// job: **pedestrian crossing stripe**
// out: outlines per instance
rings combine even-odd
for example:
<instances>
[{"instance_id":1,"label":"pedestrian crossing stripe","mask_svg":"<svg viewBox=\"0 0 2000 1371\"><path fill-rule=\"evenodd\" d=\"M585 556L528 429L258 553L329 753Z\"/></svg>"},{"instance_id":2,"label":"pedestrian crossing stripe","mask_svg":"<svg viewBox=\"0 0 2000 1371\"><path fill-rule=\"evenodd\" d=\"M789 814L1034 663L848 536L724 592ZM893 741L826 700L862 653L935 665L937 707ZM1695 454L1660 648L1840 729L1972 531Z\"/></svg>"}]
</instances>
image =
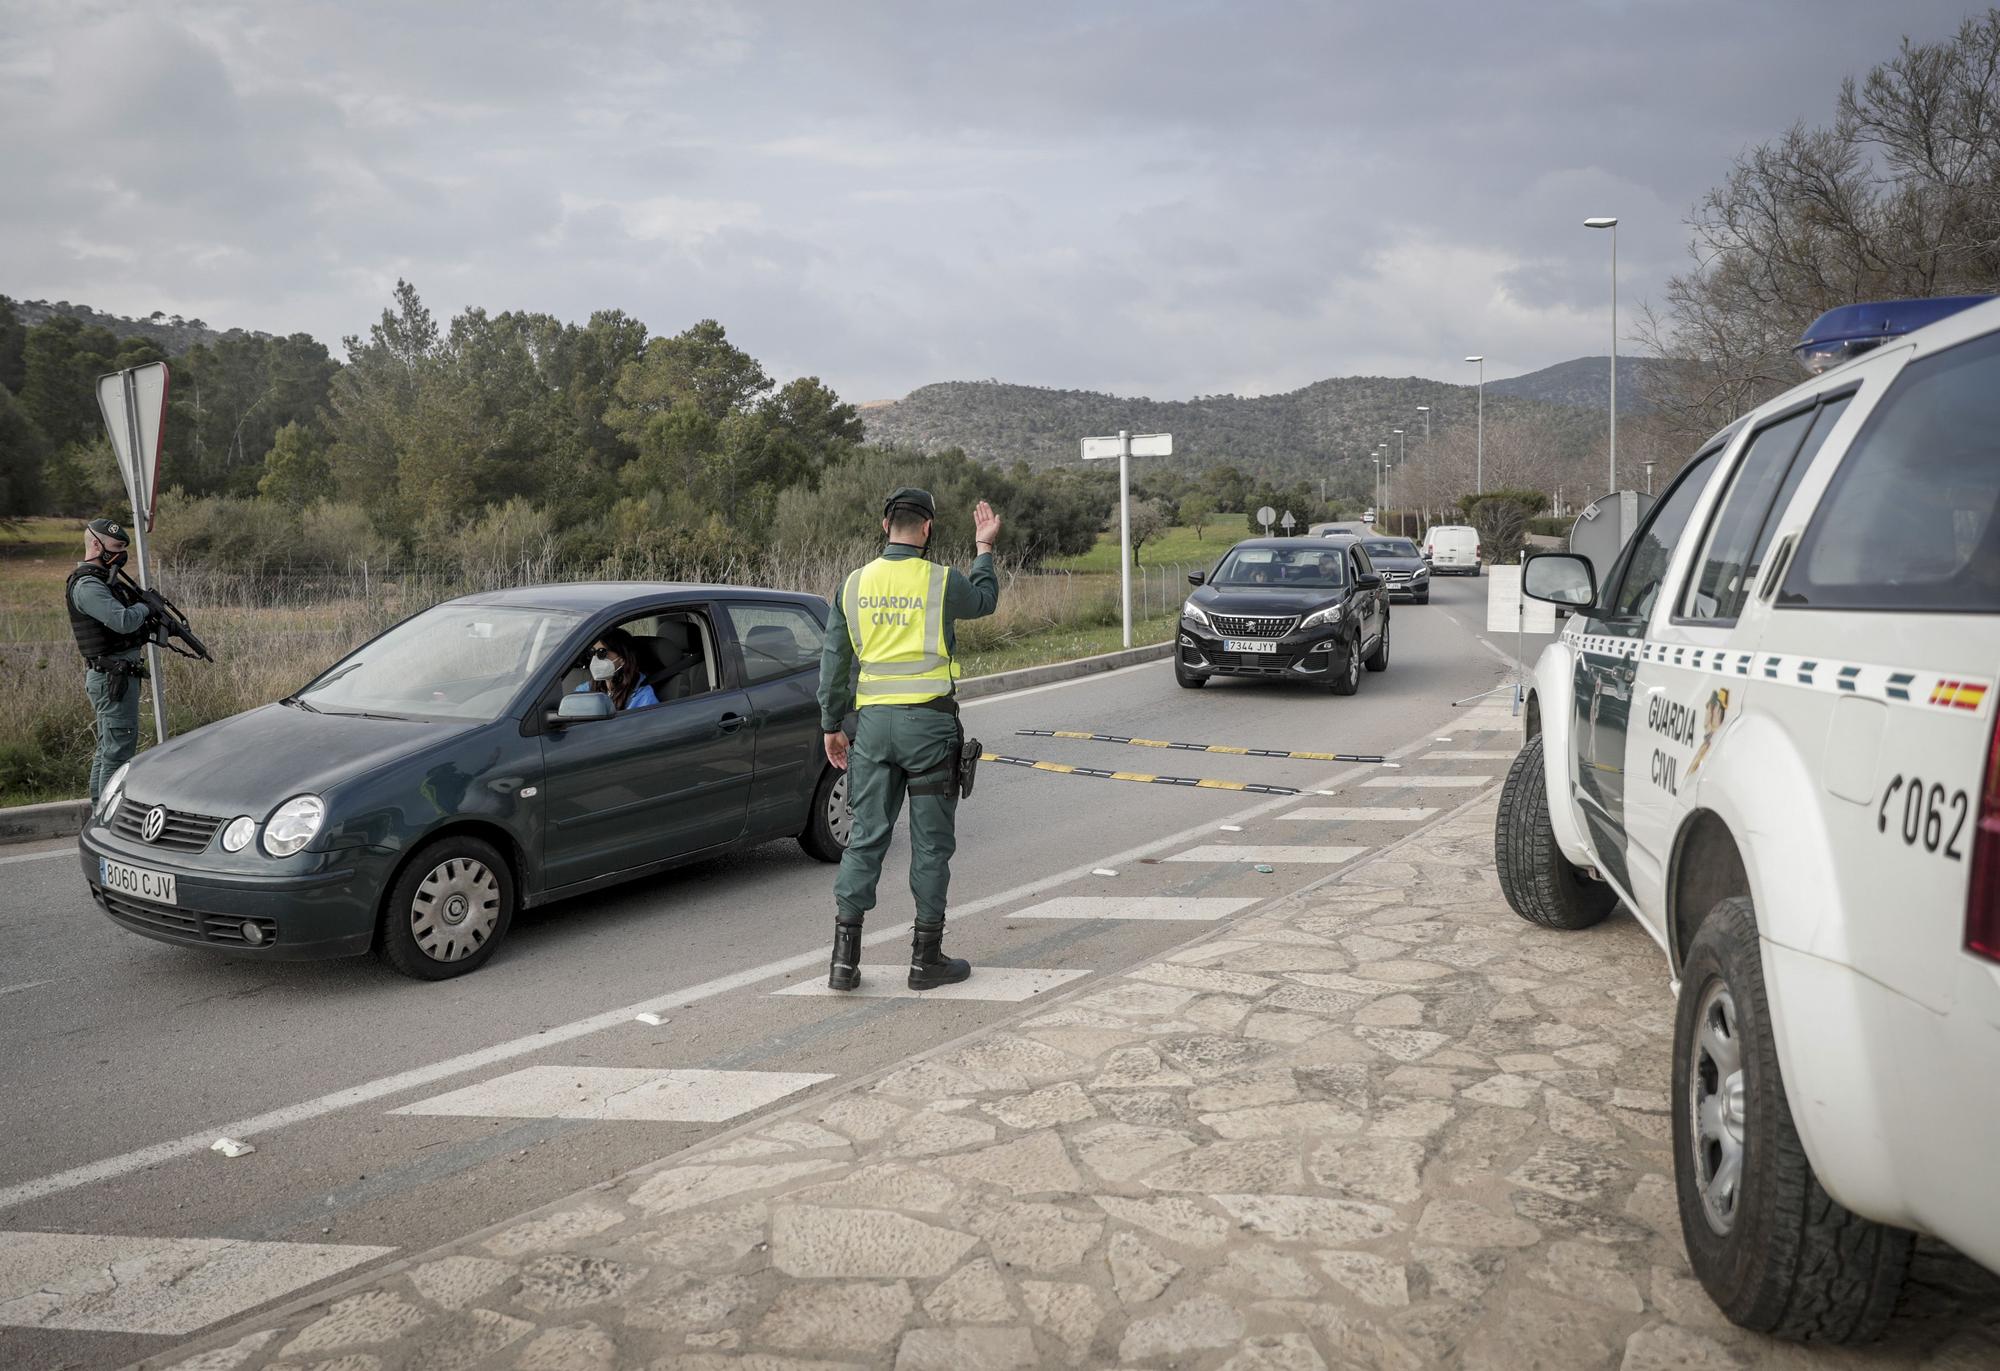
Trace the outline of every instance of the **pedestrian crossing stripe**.
<instances>
[{"instance_id":1,"label":"pedestrian crossing stripe","mask_svg":"<svg viewBox=\"0 0 2000 1371\"><path fill-rule=\"evenodd\" d=\"M1086 767L986 752L981 755L981 762L1021 767L1056 774L1122 781L1269 795L1290 796L1302 793L1296 788L1204 778L1170 776Z\"/></svg>"},{"instance_id":2,"label":"pedestrian crossing stripe","mask_svg":"<svg viewBox=\"0 0 2000 1371\"><path fill-rule=\"evenodd\" d=\"M1233 746L1159 740L1077 731L1038 729L1016 729L1016 736L1044 737L1105 743L1171 750L1280 759L1366 763L1384 763L1385 757L1379 754L1348 754L1316 751L1261 749Z\"/></svg>"}]
</instances>

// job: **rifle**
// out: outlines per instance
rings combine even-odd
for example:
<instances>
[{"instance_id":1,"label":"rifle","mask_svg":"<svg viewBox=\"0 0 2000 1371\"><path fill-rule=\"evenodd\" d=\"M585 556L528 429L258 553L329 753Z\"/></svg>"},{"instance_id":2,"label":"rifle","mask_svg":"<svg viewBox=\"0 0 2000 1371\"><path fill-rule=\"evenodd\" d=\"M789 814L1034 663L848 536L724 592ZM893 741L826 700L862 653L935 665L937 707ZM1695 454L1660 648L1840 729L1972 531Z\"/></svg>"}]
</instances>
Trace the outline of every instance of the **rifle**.
<instances>
[{"instance_id":1,"label":"rifle","mask_svg":"<svg viewBox=\"0 0 2000 1371\"><path fill-rule=\"evenodd\" d=\"M142 587L120 567L117 573L119 580L137 592L153 612L148 631L154 644L189 658L213 662L215 658L195 632L185 614L159 591Z\"/></svg>"}]
</instances>

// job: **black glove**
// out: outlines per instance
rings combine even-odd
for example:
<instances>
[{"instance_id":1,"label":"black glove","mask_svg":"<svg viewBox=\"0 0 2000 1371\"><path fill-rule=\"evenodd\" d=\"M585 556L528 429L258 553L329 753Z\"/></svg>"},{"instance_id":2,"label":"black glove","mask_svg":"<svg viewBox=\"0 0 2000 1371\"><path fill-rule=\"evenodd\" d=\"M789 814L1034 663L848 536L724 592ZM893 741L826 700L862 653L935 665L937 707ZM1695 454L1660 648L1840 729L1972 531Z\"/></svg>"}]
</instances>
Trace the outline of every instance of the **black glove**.
<instances>
[{"instance_id":1,"label":"black glove","mask_svg":"<svg viewBox=\"0 0 2000 1371\"><path fill-rule=\"evenodd\" d=\"M157 590L147 588L140 591L140 599L156 617L165 617L168 613L168 607L165 599Z\"/></svg>"}]
</instances>

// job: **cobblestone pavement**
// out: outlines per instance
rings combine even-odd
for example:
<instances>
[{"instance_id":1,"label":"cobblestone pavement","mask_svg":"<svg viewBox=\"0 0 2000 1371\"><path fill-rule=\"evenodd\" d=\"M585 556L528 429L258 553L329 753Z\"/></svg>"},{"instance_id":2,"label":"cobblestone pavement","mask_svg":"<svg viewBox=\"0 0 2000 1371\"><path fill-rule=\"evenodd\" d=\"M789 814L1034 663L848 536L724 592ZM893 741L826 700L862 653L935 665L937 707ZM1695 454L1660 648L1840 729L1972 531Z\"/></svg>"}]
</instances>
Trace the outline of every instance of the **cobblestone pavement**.
<instances>
[{"instance_id":1,"label":"cobblestone pavement","mask_svg":"<svg viewBox=\"0 0 2000 1371\"><path fill-rule=\"evenodd\" d=\"M190 1371L653 1367L656 1371L991 1371L1048 1366L1317 1371L1321 1368L1667 1368L2000 1366L2000 1282L1947 1251L1928 1250L1888 1339L1860 1352L1798 1348L1744 1333L1722 1321L1685 1266L1671 1180L1667 1107L1671 1006L1663 958L1627 916L1578 935L1533 929L1507 911L1491 872L1491 797L1316 891L1074 996L486 1234L394 1267L150 1365Z\"/></svg>"}]
</instances>

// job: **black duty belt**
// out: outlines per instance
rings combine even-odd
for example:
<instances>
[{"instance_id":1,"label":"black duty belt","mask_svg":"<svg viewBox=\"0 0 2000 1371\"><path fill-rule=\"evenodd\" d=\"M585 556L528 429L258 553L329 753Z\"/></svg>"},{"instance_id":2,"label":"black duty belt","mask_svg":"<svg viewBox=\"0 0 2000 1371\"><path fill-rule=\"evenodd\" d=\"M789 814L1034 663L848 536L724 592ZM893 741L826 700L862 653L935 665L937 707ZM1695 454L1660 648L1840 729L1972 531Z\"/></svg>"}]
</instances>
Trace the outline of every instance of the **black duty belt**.
<instances>
[{"instance_id":1,"label":"black duty belt","mask_svg":"<svg viewBox=\"0 0 2000 1371\"><path fill-rule=\"evenodd\" d=\"M84 662L89 669L108 674L123 675L141 679L148 679L147 669L141 660L115 657L87 657Z\"/></svg>"}]
</instances>

